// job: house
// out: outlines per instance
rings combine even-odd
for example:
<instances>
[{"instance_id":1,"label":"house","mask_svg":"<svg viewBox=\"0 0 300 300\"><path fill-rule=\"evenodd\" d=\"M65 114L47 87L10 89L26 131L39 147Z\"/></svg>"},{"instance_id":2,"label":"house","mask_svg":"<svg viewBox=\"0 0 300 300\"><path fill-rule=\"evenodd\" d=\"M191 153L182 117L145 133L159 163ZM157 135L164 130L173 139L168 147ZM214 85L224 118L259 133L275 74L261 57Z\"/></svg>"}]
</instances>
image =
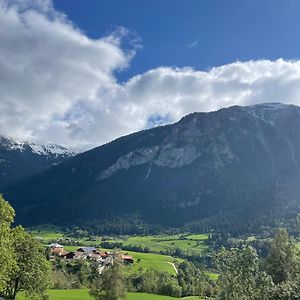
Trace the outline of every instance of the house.
<instances>
[{"instance_id":1,"label":"house","mask_svg":"<svg viewBox=\"0 0 300 300\"><path fill-rule=\"evenodd\" d=\"M122 261L126 263L130 263L130 264L134 263L134 258L132 256L128 255L126 255L122 254L121 257Z\"/></svg>"},{"instance_id":2,"label":"house","mask_svg":"<svg viewBox=\"0 0 300 300\"><path fill-rule=\"evenodd\" d=\"M66 254L62 255L62 257L69 260L74 259L75 255L75 252L67 252Z\"/></svg>"},{"instance_id":3,"label":"house","mask_svg":"<svg viewBox=\"0 0 300 300\"><path fill-rule=\"evenodd\" d=\"M134 258L126 253L125 255L120 252L113 252L115 253L105 251L101 251L94 247L81 247L76 250L78 251L73 251L69 252L65 251L63 246L57 243L53 243L48 246L51 250L52 255L56 255L67 260L71 260L82 259L89 260L97 266L99 273L101 273L104 269L106 267L113 264L114 259L122 260L124 264L125 263L130 264L134 263ZM54 256L51 257L54 259Z\"/></svg>"},{"instance_id":4,"label":"house","mask_svg":"<svg viewBox=\"0 0 300 300\"><path fill-rule=\"evenodd\" d=\"M95 253L95 252L91 254L90 253L89 257L91 260L98 261L103 261L103 260L100 254L99 253Z\"/></svg>"},{"instance_id":5,"label":"house","mask_svg":"<svg viewBox=\"0 0 300 300\"><path fill-rule=\"evenodd\" d=\"M57 243L53 243L48 246L50 249L52 255L56 255L60 256L62 255L64 251L64 247L61 245Z\"/></svg>"}]
</instances>

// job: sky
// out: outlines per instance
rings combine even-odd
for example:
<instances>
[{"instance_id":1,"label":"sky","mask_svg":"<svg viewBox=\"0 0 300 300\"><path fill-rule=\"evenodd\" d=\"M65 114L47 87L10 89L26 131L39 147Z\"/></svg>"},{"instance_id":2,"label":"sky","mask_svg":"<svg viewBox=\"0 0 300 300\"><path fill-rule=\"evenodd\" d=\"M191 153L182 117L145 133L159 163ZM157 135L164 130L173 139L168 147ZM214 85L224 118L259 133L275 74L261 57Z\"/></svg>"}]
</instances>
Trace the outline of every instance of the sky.
<instances>
[{"instance_id":1,"label":"sky","mask_svg":"<svg viewBox=\"0 0 300 300\"><path fill-rule=\"evenodd\" d=\"M210 111L233 105L248 105L266 102L280 102L300 105L300 0L150 0L0 0L0 134L21 140L77 146L92 147L108 142L120 136L144 129L177 121L186 114L197 111Z\"/></svg>"}]
</instances>

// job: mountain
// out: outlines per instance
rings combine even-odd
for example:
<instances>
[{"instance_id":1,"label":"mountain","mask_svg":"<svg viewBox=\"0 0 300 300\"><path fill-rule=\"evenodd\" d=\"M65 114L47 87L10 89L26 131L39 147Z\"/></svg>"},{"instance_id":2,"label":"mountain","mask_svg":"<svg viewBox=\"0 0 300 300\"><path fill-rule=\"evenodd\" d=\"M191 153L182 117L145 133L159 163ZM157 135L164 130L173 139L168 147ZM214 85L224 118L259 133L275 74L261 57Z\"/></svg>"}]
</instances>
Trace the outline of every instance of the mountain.
<instances>
[{"instance_id":1,"label":"mountain","mask_svg":"<svg viewBox=\"0 0 300 300\"><path fill-rule=\"evenodd\" d=\"M13 139L0 136L0 188L2 188L9 183L21 178L37 173L50 167L58 164L75 155L74 152L64 147L56 145L40 145L28 142L21 142Z\"/></svg>"},{"instance_id":2,"label":"mountain","mask_svg":"<svg viewBox=\"0 0 300 300\"><path fill-rule=\"evenodd\" d=\"M103 223L116 218L138 218L148 224L170 227L209 228L224 227L233 229L242 228L247 230L254 224L261 224L300 212L300 107L275 103L268 103L252 106L235 106L208 113L194 113L186 116L174 124L143 131L120 138L112 142L78 155L37 175L20 181L3 190L4 195L16 209L18 222L27 225L50 223L58 225Z\"/></svg>"}]
</instances>

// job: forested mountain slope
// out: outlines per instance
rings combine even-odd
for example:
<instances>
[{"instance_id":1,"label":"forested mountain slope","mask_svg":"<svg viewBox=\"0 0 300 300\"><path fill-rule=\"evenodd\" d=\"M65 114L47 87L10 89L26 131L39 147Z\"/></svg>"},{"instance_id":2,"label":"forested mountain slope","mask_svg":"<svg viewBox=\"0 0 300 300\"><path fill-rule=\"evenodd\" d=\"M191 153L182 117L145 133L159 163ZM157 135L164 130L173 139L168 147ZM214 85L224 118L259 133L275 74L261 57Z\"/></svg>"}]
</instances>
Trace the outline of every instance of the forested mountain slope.
<instances>
[{"instance_id":1,"label":"forested mountain slope","mask_svg":"<svg viewBox=\"0 0 300 300\"><path fill-rule=\"evenodd\" d=\"M136 217L149 224L180 227L189 224L199 224L203 227L236 227L241 226L247 229L251 224L268 222L272 218L286 217L300 210L300 168L300 107L275 103L270 103L245 107L236 106L209 113L193 113L183 118L177 123L140 132L126 136L77 156L40 174L18 182L10 186L3 191L6 197L16 209L18 222L28 225L47 223L60 224L73 224L109 221L116 217Z\"/></svg>"}]
</instances>

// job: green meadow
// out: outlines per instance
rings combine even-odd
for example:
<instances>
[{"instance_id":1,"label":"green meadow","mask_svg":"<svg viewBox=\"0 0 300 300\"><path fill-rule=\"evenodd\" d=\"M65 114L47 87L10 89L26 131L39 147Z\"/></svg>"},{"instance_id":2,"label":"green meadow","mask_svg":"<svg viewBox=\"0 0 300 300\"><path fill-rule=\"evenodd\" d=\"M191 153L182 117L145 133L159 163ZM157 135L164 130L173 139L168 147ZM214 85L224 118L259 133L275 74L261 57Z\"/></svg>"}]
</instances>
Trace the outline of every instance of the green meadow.
<instances>
[{"instance_id":1,"label":"green meadow","mask_svg":"<svg viewBox=\"0 0 300 300\"><path fill-rule=\"evenodd\" d=\"M56 240L63 237L63 234L59 228L54 226L48 225L49 226L45 225L41 226L38 226L33 229L28 228L28 232L40 239L41 239L44 241Z\"/></svg>"},{"instance_id":2,"label":"green meadow","mask_svg":"<svg viewBox=\"0 0 300 300\"><path fill-rule=\"evenodd\" d=\"M124 238L108 240L106 241L111 242L119 242L126 246L138 246L144 248L148 247L151 252L172 251L180 249L188 255L191 254L200 254L202 251L207 249L207 246L205 245L205 241L209 236L206 234L199 234L195 235L175 235L143 236L135 236Z\"/></svg>"},{"instance_id":3,"label":"green meadow","mask_svg":"<svg viewBox=\"0 0 300 300\"><path fill-rule=\"evenodd\" d=\"M80 290L49 290L49 299L52 300L92 300L95 298L92 298L89 294L87 289L82 289ZM127 296L127 300L172 300L179 299L173 297L158 295L142 293L128 293ZM180 299L191 300L200 300L200 298L196 296L197 297L190 297L182 298ZM21 294L17 296L17 300L27 300L24 295Z\"/></svg>"},{"instance_id":4,"label":"green meadow","mask_svg":"<svg viewBox=\"0 0 300 300\"><path fill-rule=\"evenodd\" d=\"M86 238L74 238L83 246L88 246L94 244L98 244L103 241L114 243L114 242L121 243L125 246L135 246L145 248L147 247L151 252L163 252L174 251L177 249L181 249L186 255L199 254L208 247L205 245L205 241L209 236L205 234L198 234L196 235L164 235L152 236L154 235L146 236L136 236L116 238L110 238L106 240L97 239L97 241L91 241ZM44 229L39 230L35 229L30 231L33 235L47 243L54 240L65 237L62 233L57 230L56 231ZM77 250L78 246L66 246L66 250L71 251Z\"/></svg>"},{"instance_id":5,"label":"green meadow","mask_svg":"<svg viewBox=\"0 0 300 300\"><path fill-rule=\"evenodd\" d=\"M207 271L203 272L211 279L215 281L217 281L220 275L218 273Z\"/></svg>"},{"instance_id":6,"label":"green meadow","mask_svg":"<svg viewBox=\"0 0 300 300\"><path fill-rule=\"evenodd\" d=\"M36 237L46 241L55 240L63 237L63 234L59 232L47 231L43 230L43 231L34 230L29 232L34 235Z\"/></svg>"},{"instance_id":7,"label":"green meadow","mask_svg":"<svg viewBox=\"0 0 300 300\"><path fill-rule=\"evenodd\" d=\"M181 262L183 260L175 258L174 258L170 256L157 254L147 253L142 253L127 251L122 251L129 254L133 256L135 260L134 264L130 265L126 267L126 272L132 273L130 272L136 272L140 269L146 270L151 269L153 269L162 272L166 272L172 275L176 275L175 267L171 264L177 264Z\"/></svg>"}]
</instances>

